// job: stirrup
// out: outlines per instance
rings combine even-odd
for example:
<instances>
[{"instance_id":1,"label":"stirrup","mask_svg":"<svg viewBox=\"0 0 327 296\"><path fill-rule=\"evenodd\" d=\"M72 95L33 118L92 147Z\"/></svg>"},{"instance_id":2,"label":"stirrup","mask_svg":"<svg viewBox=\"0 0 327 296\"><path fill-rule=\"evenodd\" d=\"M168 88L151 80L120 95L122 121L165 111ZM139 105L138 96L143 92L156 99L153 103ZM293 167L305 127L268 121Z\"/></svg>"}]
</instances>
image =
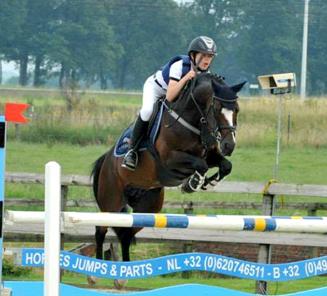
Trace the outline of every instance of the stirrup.
<instances>
[{"instance_id":1,"label":"stirrup","mask_svg":"<svg viewBox=\"0 0 327 296\"><path fill-rule=\"evenodd\" d=\"M133 171L135 170L138 163L138 153L136 152L132 149L130 149L126 154L123 159L121 166L122 167L127 169Z\"/></svg>"}]
</instances>

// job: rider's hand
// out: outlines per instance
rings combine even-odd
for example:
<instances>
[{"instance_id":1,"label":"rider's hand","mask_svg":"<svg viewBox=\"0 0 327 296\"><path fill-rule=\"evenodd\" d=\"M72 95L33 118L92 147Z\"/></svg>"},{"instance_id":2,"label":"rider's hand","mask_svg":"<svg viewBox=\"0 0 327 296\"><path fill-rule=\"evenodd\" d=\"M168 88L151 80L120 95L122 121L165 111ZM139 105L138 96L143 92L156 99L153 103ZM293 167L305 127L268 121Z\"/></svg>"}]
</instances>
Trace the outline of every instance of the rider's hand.
<instances>
[{"instance_id":1,"label":"rider's hand","mask_svg":"<svg viewBox=\"0 0 327 296\"><path fill-rule=\"evenodd\" d=\"M195 77L196 73L192 68L185 76L185 78L187 81L193 79Z\"/></svg>"}]
</instances>

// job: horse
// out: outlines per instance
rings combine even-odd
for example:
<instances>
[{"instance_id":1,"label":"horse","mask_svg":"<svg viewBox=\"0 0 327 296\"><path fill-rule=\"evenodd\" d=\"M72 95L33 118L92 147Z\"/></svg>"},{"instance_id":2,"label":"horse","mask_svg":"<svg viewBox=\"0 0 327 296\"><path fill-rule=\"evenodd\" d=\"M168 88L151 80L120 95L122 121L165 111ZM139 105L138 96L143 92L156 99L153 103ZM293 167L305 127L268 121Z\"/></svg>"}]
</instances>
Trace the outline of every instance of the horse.
<instances>
[{"instance_id":1,"label":"horse","mask_svg":"<svg viewBox=\"0 0 327 296\"><path fill-rule=\"evenodd\" d=\"M91 176L93 176L93 192L100 211L105 212L127 212L129 205L135 213L158 213L162 209L164 198L164 187L182 185L184 192L193 192L210 183L221 179L231 168L225 156L231 154L235 146L235 131L237 112L237 92L242 88L243 84L230 87L220 81L219 77L209 73L203 73L197 75L184 89L177 100L171 104L162 100L160 107L162 111L161 120L158 124L157 135L153 142L147 140L148 148L139 152L139 164L134 172L121 167L122 157L115 156L115 146L101 156L94 162ZM120 241L123 261L130 261L129 246L135 240L135 234L143 228L117 228L112 228ZM108 227L96 226L95 238L96 242L96 258L103 259L103 245ZM220 171L210 178L205 179L206 172L212 167L218 167ZM229 103L233 108L225 108Z\"/></svg>"}]
</instances>

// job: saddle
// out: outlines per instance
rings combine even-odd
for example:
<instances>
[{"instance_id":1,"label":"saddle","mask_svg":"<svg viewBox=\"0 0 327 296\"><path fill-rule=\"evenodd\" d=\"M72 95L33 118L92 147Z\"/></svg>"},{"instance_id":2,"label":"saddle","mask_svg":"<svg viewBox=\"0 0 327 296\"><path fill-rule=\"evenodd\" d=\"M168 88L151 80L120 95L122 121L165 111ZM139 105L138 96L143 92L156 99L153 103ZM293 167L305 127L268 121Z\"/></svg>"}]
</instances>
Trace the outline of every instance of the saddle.
<instances>
[{"instance_id":1,"label":"saddle","mask_svg":"<svg viewBox=\"0 0 327 296\"><path fill-rule=\"evenodd\" d=\"M144 137L138 147L138 151L143 151L147 150L154 145L158 135L160 129L160 125L164 109L163 100L161 99L155 103L153 114L150 120L148 130L147 137ZM134 128L134 124L132 124L127 128L125 129L120 137L116 143L114 150L114 157L122 157L126 154L129 149L129 144Z\"/></svg>"}]
</instances>

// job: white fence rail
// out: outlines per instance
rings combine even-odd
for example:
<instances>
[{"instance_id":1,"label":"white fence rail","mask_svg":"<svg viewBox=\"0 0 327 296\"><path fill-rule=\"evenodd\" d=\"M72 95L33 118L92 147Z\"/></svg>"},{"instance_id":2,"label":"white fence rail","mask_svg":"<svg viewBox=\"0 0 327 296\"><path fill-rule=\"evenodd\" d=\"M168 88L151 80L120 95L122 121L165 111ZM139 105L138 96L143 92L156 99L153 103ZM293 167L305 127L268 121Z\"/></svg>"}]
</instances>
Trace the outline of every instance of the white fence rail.
<instances>
[{"instance_id":1,"label":"white fence rail","mask_svg":"<svg viewBox=\"0 0 327 296\"><path fill-rule=\"evenodd\" d=\"M239 193L258 194L277 195L300 196L306 196L327 197L327 185L319 185L297 184L273 183L268 186L263 182L246 182L224 181L216 186L208 189L208 192L225 193ZM18 173L10 172L6 174L6 182L28 184L44 184L44 175L40 174L26 173ZM92 184L89 176L73 175L63 175L61 182L62 186L91 186Z\"/></svg>"}]
</instances>

